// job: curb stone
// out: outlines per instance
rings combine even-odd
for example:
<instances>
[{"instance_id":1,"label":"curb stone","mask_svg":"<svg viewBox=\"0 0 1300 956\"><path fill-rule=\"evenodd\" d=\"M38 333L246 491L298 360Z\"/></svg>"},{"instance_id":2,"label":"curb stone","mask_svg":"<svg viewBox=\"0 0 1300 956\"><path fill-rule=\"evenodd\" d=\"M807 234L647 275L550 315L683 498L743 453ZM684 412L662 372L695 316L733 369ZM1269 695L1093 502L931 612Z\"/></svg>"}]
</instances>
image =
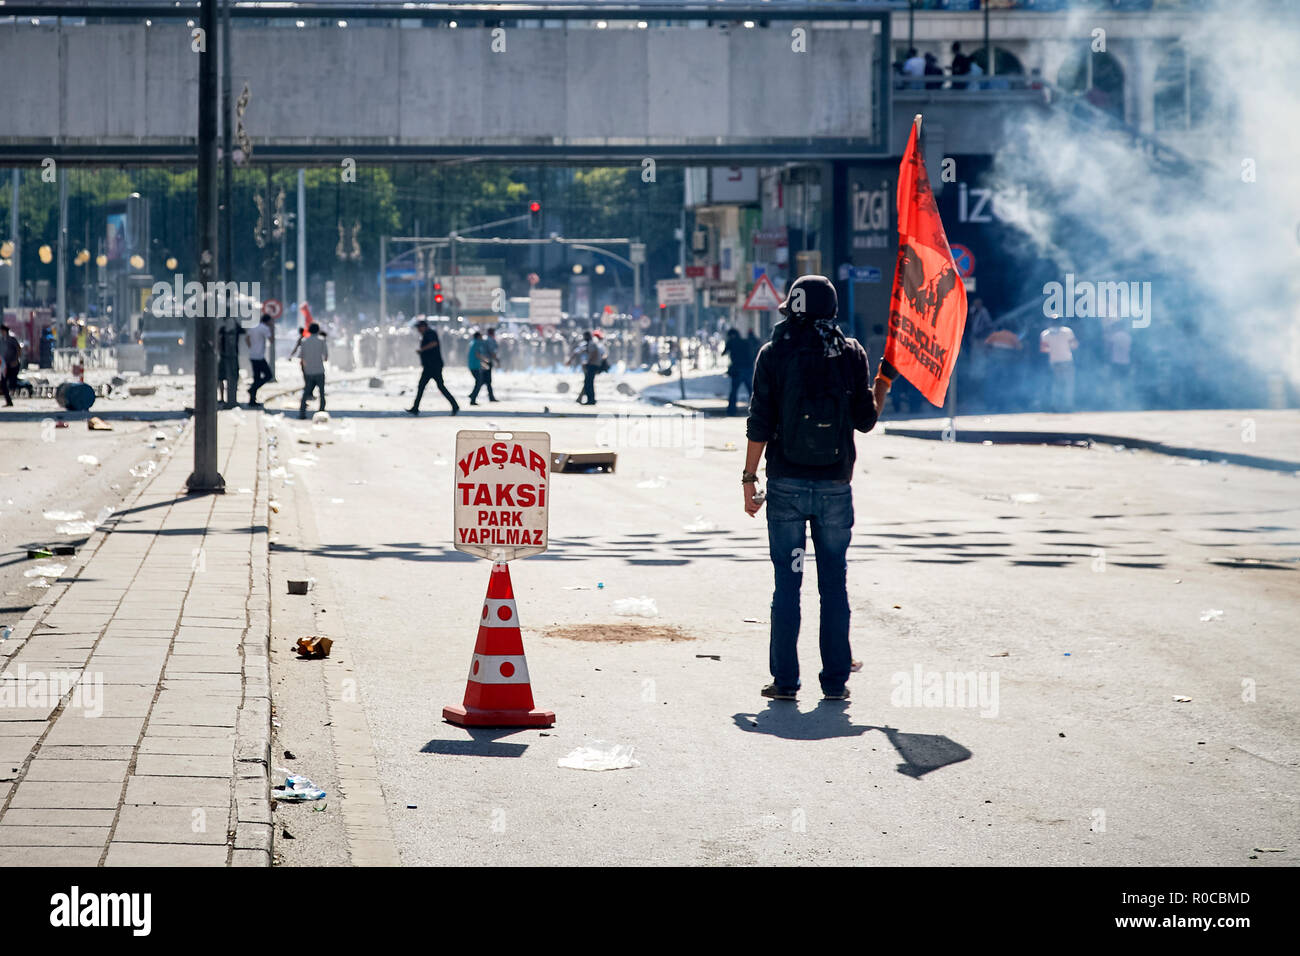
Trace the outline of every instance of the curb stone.
<instances>
[{"instance_id":1,"label":"curb stone","mask_svg":"<svg viewBox=\"0 0 1300 956\"><path fill-rule=\"evenodd\" d=\"M254 492L254 526L263 529L252 535L250 551L250 588L246 604L248 624L241 646L243 657L242 672L243 698L238 712L235 745L235 783L236 818L232 866L271 866L270 750L271 746L271 696L269 676L270 661L269 580L270 569L268 555L269 521L267 463L264 420L259 416L256 426L257 458Z\"/></svg>"}]
</instances>

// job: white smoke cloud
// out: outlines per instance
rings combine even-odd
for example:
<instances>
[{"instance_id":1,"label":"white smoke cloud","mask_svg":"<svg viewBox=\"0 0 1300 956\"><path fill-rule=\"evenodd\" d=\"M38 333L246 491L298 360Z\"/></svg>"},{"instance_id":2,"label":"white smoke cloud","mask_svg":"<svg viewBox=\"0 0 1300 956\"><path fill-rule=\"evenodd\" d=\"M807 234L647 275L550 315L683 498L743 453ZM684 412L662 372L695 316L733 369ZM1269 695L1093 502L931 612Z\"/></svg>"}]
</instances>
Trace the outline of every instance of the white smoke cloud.
<instances>
[{"instance_id":1,"label":"white smoke cloud","mask_svg":"<svg viewBox=\"0 0 1300 956\"><path fill-rule=\"evenodd\" d=\"M1300 389L1300 83L1296 71L1300 19L1272 3L1226 0L1192 20L1181 42L1195 63L1201 63L1211 100L1206 119L1186 157L1203 167L1203 175L1192 178L1172 174L1120 136L1087 135L1060 110L1041 111L1028 120L995 155L993 178L1004 187L1029 184L1027 203L1015 220L1041 254L1060 269L1089 279L1139 282L1159 278L1152 327L1134 334L1173 337L1169 325L1176 320L1195 322L1201 339L1244 362L1255 375L1283 374ZM1062 230L1063 221L1082 222L1097 239L1080 242ZM1076 17L1072 37L1087 37L1086 22ZM1187 295L1170 302L1175 276Z\"/></svg>"}]
</instances>

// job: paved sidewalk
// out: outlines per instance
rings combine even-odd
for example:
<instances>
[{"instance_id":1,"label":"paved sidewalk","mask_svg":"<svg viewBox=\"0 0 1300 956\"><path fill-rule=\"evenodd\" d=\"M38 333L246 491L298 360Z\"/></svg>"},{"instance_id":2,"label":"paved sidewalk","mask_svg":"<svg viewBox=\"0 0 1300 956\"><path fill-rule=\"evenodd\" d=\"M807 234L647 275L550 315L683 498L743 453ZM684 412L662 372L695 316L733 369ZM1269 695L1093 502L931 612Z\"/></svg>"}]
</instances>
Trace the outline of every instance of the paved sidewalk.
<instances>
[{"instance_id":1,"label":"paved sidewalk","mask_svg":"<svg viewBox=\"0 0 1300 956\"><path fill-rule=\"evenodd\" d=\"M259 416L233 411L220 415L219 458L228 494L190 497L181 494L193 462L192 425L177 440L174 452L68 564L67 571L0 647L0 865L270 865L271 821L268 792L270 697L268 668L267 507Z\"/></svg>"}]
</instances>

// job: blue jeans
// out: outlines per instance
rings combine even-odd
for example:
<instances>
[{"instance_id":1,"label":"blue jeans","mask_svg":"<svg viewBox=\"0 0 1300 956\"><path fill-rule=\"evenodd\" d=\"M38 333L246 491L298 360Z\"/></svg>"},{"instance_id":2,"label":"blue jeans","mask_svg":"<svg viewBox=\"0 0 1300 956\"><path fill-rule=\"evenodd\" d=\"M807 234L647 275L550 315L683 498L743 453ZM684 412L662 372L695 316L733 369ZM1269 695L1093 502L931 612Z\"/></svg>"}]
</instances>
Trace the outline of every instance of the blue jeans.
<instances>
[{"instance_id":1,"label":"blue jeans","mask_svg":"<svg viewBox=\"0 0 1300 956\"><path fill-rule=\"evenodd\" d=\"M800 686L797 642L800 623L800 594L807 525L811 523L820 598L820 648L823 666L819 676L823 692L836 694L844 688L852 666L849 638L850 611L846 587L847 553L854 518L851 485L838 481L777 478L768 480L766 502L770 556L774 565L775 587L771 608L770 669L777 686L786 690L797 690Z\"/></svg>"}]
</instances>

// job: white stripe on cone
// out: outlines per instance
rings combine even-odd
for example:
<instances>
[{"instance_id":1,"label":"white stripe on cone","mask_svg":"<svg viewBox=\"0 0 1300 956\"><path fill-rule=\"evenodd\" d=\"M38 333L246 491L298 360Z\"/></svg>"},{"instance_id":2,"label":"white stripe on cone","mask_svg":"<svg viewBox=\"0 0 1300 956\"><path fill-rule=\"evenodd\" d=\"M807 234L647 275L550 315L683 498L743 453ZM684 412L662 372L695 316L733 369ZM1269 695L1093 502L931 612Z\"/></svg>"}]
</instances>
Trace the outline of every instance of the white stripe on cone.
<instances>
[{"instance_id":1,"label":"white stripe on cone","mask_svg":"<svg viewBox=\"0 0 1300 956\"><path fill-rule=\"evenodd\" d=\"M473 657L468 680L482 684L517 684L530 683L525 655L481 655L476 653Z\"/></svg>"},{"instance_id":2,"label":"white stripe on cone","mask_svg":"<svg viewBox=\"0 0 1300 956\"><path fill-rule=\"evenodd\" d=\"M487 627L510 628L519 628L517 609L513 599L486 599L485 603L486 615L481 615L481 626ZM500 612L503 607L507 610L507 616L503 619Z\"/></svg>"}]
</instances>

